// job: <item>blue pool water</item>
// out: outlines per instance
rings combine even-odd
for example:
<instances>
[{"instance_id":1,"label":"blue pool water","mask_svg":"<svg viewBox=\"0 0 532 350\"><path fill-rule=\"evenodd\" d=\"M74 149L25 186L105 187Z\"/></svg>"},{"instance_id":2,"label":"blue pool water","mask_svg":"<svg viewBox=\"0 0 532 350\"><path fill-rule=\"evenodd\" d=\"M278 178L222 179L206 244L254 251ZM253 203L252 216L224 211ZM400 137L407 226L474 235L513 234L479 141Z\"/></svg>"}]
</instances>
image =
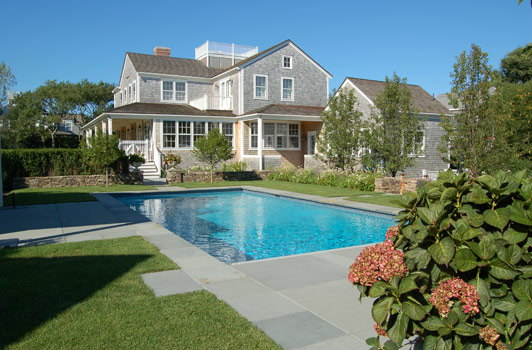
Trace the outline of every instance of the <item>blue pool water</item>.
<instances>
[{"instance_id":1,"label":"blue pool water","mask_svg":"<svg viewBox=\"0 0 532 350\"><path fill-rule=\"evenodd\" d=\"M384 240L387 228L395 223L390 215L365 212L328 205L247 191L221 191L148 195L117 195L118 199L130 207L226 263L283 256L345 247L379 242Z\"/></svg>"}]
</instances>

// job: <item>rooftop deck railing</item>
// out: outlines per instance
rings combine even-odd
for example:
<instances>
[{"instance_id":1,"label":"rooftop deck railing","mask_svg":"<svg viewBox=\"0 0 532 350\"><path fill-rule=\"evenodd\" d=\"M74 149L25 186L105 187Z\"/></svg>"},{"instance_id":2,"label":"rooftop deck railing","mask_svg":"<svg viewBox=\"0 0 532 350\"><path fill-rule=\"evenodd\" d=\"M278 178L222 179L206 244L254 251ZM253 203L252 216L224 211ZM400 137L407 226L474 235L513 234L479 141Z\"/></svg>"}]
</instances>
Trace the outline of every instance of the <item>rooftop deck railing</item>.
<instances>
[{"instance_id":1,"label":"rooftop deck railing","mask_svg":"<svg viewBox=\"0 0 532 350\"><path fill-rule=\"evenodd\" d=\"M234 44L222 43L208 41L204 43L204 44L197 48L195 50L196 59L200 58L208 54L215 54L224 55L232 57L245 58L250 57L258 53L258 47L247 46Z\"/></svg>"}]
</instances>

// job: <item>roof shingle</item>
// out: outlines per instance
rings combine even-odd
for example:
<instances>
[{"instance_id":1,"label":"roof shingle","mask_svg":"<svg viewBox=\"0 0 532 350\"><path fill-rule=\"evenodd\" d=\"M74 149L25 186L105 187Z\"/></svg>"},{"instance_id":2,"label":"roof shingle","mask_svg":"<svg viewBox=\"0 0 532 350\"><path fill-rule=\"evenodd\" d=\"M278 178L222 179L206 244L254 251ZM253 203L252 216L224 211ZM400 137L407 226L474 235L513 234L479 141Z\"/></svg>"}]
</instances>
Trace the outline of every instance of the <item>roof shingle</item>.
<instances>
[{"instance_id":1,"label":"roof shingle","mask_svg":"<svg viewBox=\"0 0 532 350\"><path fill-rule=\"evenodd\" d=\"M417 109L421 113L448 114L452 114L447 108L434 98L418 85L407 84L407 86L411 92L412 101L413 107ZM377 96L384 91L385 82L381 81L370 80L348 77L347 79L363 92L372 102L375 102Z\"/></svg>"},{"instance_id":2,"label":"roof shingle","mask_svg":"<svg viewBox=\"0 0 532 350\"><path fill-rule=\"evenodd\" d=\"M192 59L179 58L173 57L149 55L149 54L132 53L128 52L127 55L130 59L137 72L165 74L211 78L223 71L225 69L208 67L200 61Z\"/></svg>"}]
</instances>

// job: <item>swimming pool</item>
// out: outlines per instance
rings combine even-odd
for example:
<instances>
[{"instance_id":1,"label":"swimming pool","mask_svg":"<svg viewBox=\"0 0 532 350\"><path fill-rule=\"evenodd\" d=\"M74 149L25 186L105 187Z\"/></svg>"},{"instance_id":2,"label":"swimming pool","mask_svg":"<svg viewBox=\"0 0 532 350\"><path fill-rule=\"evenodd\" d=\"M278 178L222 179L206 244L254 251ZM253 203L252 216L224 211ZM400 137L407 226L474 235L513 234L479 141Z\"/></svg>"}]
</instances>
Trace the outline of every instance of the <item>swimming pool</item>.
<instances>
[{"instance_id":1,"label":"swimming pool","mask_svg":"<svg viewBox=\"0 0 532 350\"><path fill-rule=\"evenodd\" d=\"M395 223L391 215L375 213L260 193L246 190L226 190L220 191L156 194L114 195L123 203L202 249L225 263L230 263L276 257L360 245L384 241L386 229Z\"/></svg>"}]
</instances>

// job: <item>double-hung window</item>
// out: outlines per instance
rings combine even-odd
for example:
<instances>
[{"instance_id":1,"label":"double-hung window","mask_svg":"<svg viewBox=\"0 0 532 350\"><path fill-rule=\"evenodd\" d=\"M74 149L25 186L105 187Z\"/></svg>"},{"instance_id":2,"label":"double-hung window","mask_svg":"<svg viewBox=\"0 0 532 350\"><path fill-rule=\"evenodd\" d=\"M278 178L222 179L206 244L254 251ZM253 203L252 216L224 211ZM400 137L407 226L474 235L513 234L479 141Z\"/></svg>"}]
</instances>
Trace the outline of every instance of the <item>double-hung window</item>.
<instances>
[{"instance_id":1,"label":"double-hung window","mask_svg":"<svg viewBox=\"0 0 532 350\"><path fill-rule=\"evenodd\" d=\"M258 146L258 123L256 122L250 122L250 147L253 148L257 148Z\"/></svg>"},{"instance_id":2,"label":"double-hung window","mask_svg":"<svg viewBox=\"0 0 532 350\"><path fill-rule=\"evenodd\" d=\"M268 99L268 77L265 75L254 75L254 98L257 99Z\"/></svg>"},{"instance_id":3,"label":"double-hung window","mask_svg":"<svg viewBox=\"0 0 532 350\"><path fill-rule=\"evenodd\" d=\"M413 154L411 155L419 156L423 156L425 151L425 134L424 129L425 128L421 127L417 129L414 135L414 147Z\"/></svg>"},{"instance_id":4,"label":"double-hung window","mask_svg":"<svg viewBox=\"0 0 532 350\"><path fill-rule=\"evenodd\" d=\"M275 123L265 123L264 126L264 147L267 148L273 148L274 146L275 132Z\"/></svg>"},{"instance_id":5,"label":"double-hung window","mask_svg":"<svg viewBox=\"0 0 532 350\"><path fill-rule=\"evenodd\" d=\"M282 101L294 101L294 79L292 78L282 78Z\"/></svg>"},{"instance_id":6,"label":"double-hung window","mask_svg":"<svg viewBox=\"0 0 532 350\"><path fill-rule=\"evenodd\" d=\"M232 145L233 145L233 123L221 123L222 127L221 131L225 136L228 142Z\"/></svg>"},{"instance_id":7,"label":"double-hung window","mask_svg":"<svg viewBox=\"0 0 532 350\"><path fill-rule=\"evenodd\" d=\"M292 56L288 56L284 55L282 57L282 67L288 69L292 69L292 60L293 60Z\"/></svg>"},{"instance_id":8,"label":"double-hung window","mask_svg":"<svg viewBox=\"0 0 532 350\"><path fill-rule=\"evenodd\" d=\"M131 83L128 87L128 101L132 102L133 101L132 98L132 90Z\"/></svg>"},{"instance_id":9,"label":"double-hung window","mask_svg":"<svg viewBox=\"0 0 532 350\"><path fill-rule=\"evenodd\" d=\"M175 122L173 121L163 121L163 147L166 148L175 148L176 144Z\"/></svg>"},{"instance_id":10,"label":"double-hung window","mask_svg":"<svg viewBox=\"0 0 532 350\"><path fill-rule=\"evenodd\" d=\"M162 100L167 101L186 102L186 82L180 81L162 81Z\"/></svg>"},{"instance_id":11,"label":"double-hung window","mask_svg":"<svg viewBox=\"0 0 532 350\"><path fill-rule=\"evenodd\" d=\"M178 124L178 147L181 148L190 148L191 146L191 139L192 135L191 130L191 122L185 121L179 121Z\"/></svg>"},{"instance_id":12,"label":"double-hung window","mask_svg":"<svg viewBox=\"0 0 532 350\"><path fill-rule=\"evenodd\" d=\"M120 105L123 105L124 103L123 94L124 93L120 92Z\"/></svg>"},{"instance_id":13,"label":"double-hung window","mask_svg":"<svg viewBox=\"0 0 532 350\"><path fill-rule=\"evenodd\" d=\"M291 148L299 148L299 124L289 124L289 140L288 147Z\"/></svg>"},{"instance_id":14,"label":"double-hung window","mask_svg":"<svg viewBox=\"0 0 532 350\"><path fill-rule=\"evenodd\" d=\"M132 94L133 98L132 101L135 102L136 100L136 82L133 82L132 89Z\"/></svg>"},{"instance_id":15,"label":"double-hung window","mask_svg":"<svg viewBox=\"0 0 532 350\"><path fill-rule=\"evenodd\" d=\"M194 142L198 140L201 137L205 136L206 132L205 131L205 122L194 122L194 138L193 136Z\"/></svg>"},{"instance_id":16,"label":"double-hung window","mask_svg":"<svg viewBox=\"0 0 532 350\"><path fill-rule=\"evenodd\" d=\"M277 132L276 134L277 140L276 147L279 148L287 148L287 124L282 123L278 123L277 125L276 123L277 128Z\"/></svg>"}]
</instances>

